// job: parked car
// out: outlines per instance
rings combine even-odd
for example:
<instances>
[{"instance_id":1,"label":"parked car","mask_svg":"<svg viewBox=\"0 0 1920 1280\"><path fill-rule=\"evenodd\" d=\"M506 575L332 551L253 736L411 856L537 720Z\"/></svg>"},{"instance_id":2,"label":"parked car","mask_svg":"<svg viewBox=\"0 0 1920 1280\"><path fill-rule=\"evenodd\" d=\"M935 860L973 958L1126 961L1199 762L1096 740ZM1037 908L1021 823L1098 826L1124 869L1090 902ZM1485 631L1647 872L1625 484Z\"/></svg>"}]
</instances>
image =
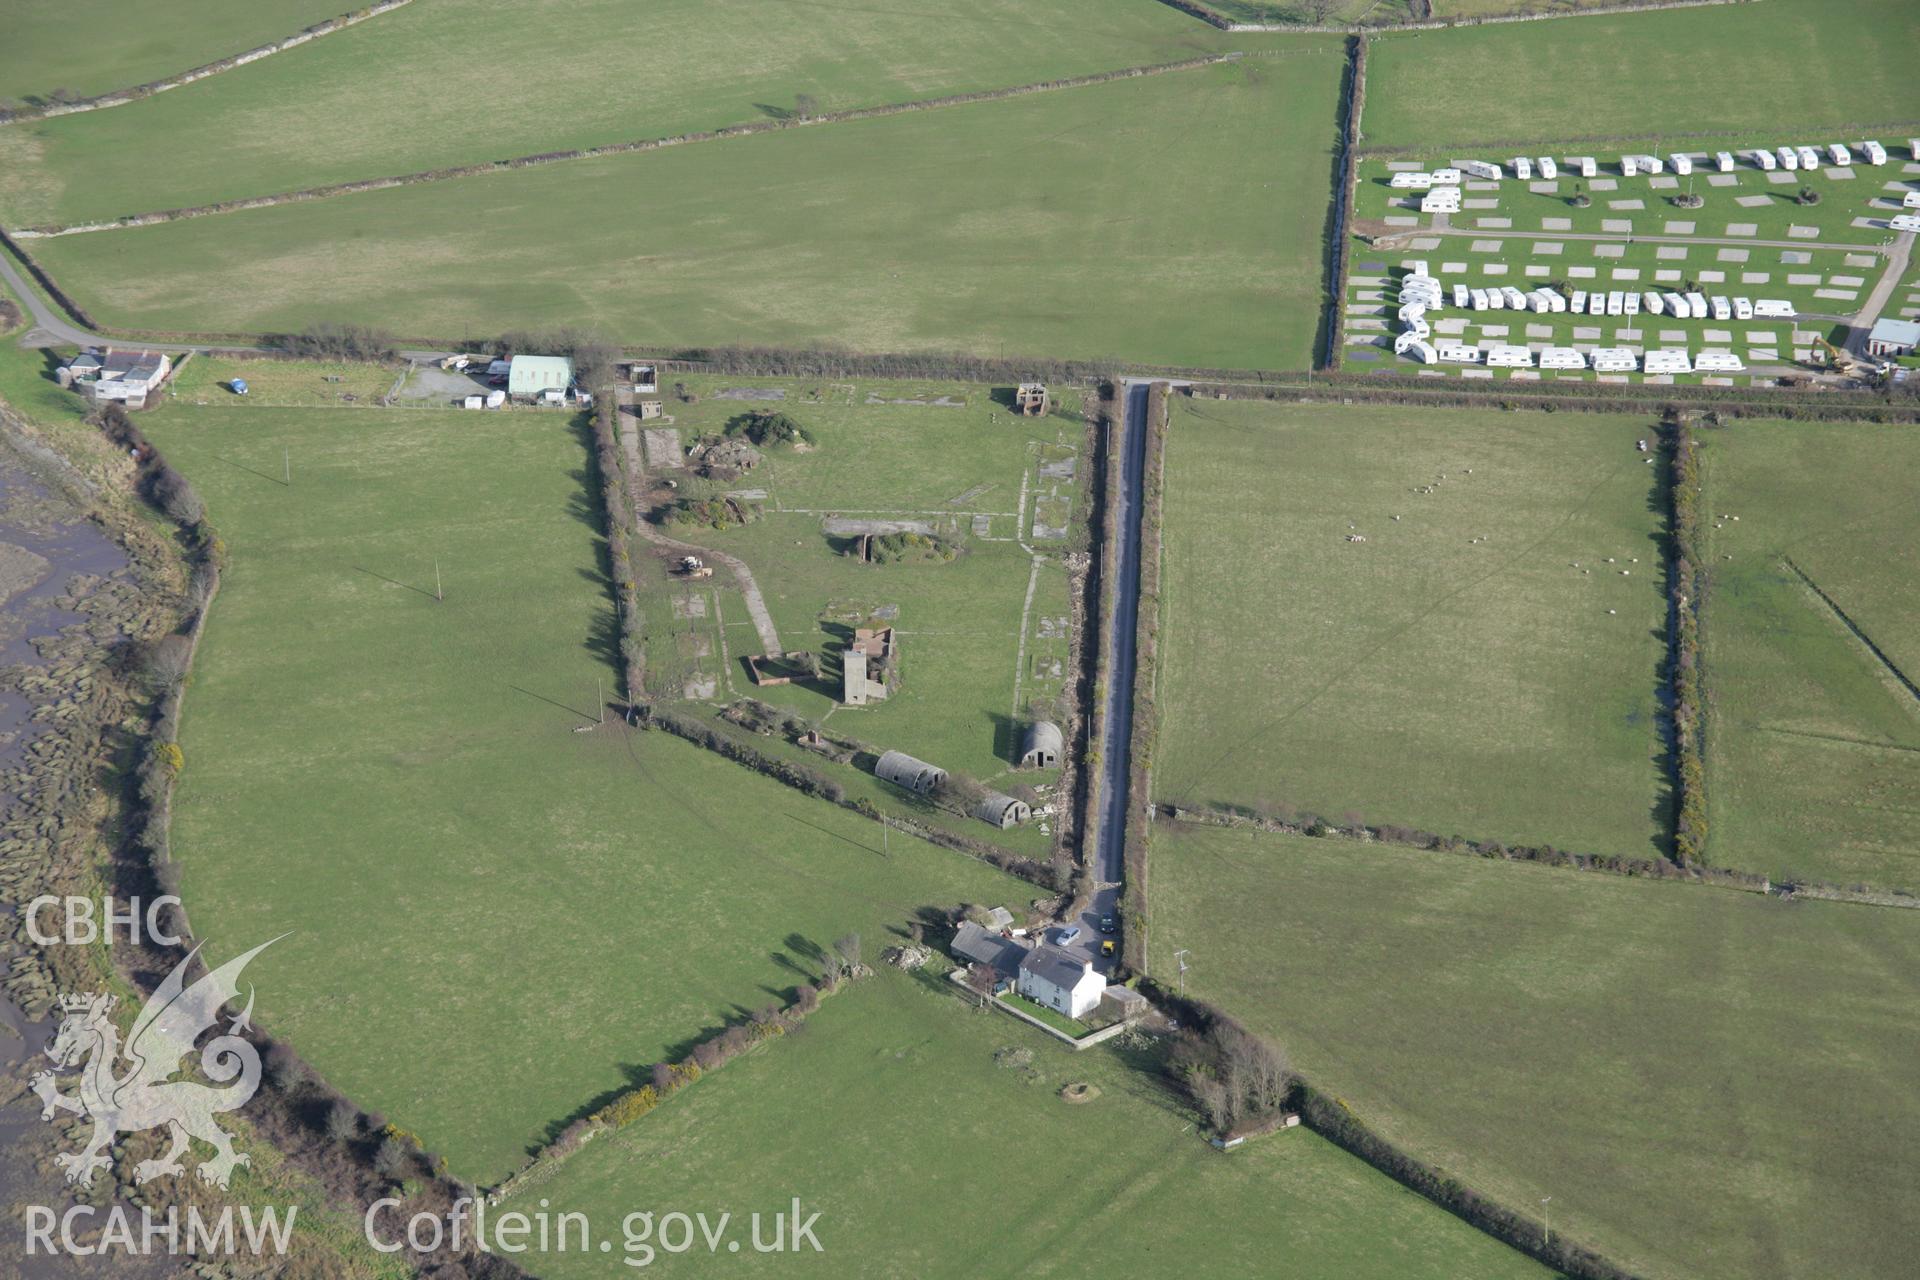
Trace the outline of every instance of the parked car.
<instances>
[{"instance_id":1,"label":"parked car","mask_svg":"<svg viewBox=\"0 0 1920 1280\"><path fill-rule=\"evenodd\" d=\"M1113 957L1116 953L1116 943L1111 940L1104 940L1101 942L1100 953L1102 957Z\"/></svg>"},{"instance_id":2,"label":"parked car","mask_svg":"<svg viewBox=\"0 0 1920 1280\"><path fill-rule=\"evenodd\" d=\"M1103 934L1114 934L1117 930L1117 924L1112 914L1103 914L1098 923L1099 932Z\"/></svg>"},{"instance_id":3,"label":"parked car","mask_svg":"<svg viewBox=\"0 0 1920 1280\"><path fill-rule=\"evenodd\" d=\"M1055 945L1063 947L1070 946L1082 936L1082 930L1077 926L1069 926L1057 931L1055 938Z\"/></svg>"}]
</instances>

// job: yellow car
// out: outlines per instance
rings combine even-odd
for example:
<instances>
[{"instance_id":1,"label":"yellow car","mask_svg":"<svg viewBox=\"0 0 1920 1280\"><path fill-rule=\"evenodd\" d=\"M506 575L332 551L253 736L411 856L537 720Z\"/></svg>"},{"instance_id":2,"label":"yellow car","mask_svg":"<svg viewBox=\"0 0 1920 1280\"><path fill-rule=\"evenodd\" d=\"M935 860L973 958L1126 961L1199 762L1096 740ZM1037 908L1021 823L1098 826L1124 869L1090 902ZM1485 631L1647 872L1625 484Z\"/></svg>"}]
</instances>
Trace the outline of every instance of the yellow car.
<instances>
[{"instance_id":1,"label":"yellow car","mask_svg":"<svg viewBox=\"0 0 1920 1280\"><path fill-rule=\"evenodd\" d=\"M1116 945L1114 941L1109 939L1101 942L1100 954L1104 957L1113 957L1116 953Z\"/></svg>"}]
</instances>

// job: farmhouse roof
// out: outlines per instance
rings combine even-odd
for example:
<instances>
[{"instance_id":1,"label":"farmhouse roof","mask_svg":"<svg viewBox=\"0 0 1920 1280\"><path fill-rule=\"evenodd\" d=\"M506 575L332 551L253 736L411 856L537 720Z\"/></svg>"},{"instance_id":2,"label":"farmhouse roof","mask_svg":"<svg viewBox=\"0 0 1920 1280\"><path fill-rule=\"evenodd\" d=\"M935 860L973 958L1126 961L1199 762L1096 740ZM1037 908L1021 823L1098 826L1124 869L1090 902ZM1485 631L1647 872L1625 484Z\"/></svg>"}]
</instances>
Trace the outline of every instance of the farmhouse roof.
<instances>
[{"instance_id":1,"label":"farmhouse roof","mask_svg":"<svg viewBox=\"0 0 1920 1280\"><path fill-rule=\"evenodd\" d=\"M515 355L510 361L508 390L510 394L533 394L550 389L565 390L573 382L573 366L570 358L557 356Z\"/></svg>"},{"instance_id":2,"label":"farmhouse roof","mask_svg":"<svg viewBox=\"0 0 1920 1280\"><path fill-rule=\"evenodd\" d=\"M1072 989L1083 979L1091 964L1086 958L1052 945L1042 945L1029 952L1020 963L1021 971L1064 989Z\"/></svg>"}]
</instances>

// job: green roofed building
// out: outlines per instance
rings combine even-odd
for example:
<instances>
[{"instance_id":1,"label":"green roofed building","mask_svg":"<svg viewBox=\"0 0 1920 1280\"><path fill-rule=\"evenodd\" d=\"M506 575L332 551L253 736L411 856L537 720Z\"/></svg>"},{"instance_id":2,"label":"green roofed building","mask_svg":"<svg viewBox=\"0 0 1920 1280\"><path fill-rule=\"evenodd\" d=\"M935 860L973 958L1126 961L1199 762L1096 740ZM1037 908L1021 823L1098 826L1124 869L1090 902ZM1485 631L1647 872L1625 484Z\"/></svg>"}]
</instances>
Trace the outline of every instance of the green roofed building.
<instances>
[{"instance_id":1,"label":"green roofed building","mask_svg":"<svg viewBox=\"0 0 1920 1280\"><path fill-rule=\"evenodd\" d=\"M514 355L509 366L508 391L511 396L537 396L549 390L565 391L573 384L573 366L570 358L556 356Z\"/></svg>"}]
</instances>

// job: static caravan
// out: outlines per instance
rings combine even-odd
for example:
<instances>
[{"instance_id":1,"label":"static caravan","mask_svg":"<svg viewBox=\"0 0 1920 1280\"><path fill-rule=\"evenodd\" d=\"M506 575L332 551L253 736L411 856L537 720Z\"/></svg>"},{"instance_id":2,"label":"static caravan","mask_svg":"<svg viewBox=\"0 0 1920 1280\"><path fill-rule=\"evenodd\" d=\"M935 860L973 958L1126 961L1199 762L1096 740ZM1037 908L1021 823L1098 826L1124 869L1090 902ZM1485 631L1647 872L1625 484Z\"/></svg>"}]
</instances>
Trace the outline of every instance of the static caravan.
<instances>
[{"instance_id":1,"label":"static caravan","mask_svg":"<svg viewBox=\"0 0 1920 1280\"><path fill-rule=\"evenodd\" d=\"M1410 334L1403 334L1396 339L1394 350L1396 355L1406 355L1423 364L1432 364L1437 362L1437 353L1433 347L1421 337Z\"/></svg>"},{"instance_id":2,"label":"static caravan","mask_svg":"<svg viewBox=\"0 0 1920 1280\"><path fill-rule=\"evenodd\" d=\"M1624 314L1628 316L1637 316L1640 311L1640 295L1638 291L1632 290L1625 290L1623 299Z\"/></svg>"},{"instance_id":3,"label":"static caravan","mask_svg":"<svg viewBox=\"0 0 1920 1280\"><path fill-rule=\"evenodd\" d=\"M1462 161L1459 168L1477 178L1490 181L1500 181L1505 174L1500 165L1496 163L1474 160Z\"/></svg>"},{"instance_id":4,"label":"static caravan","mask_svg":"<svg viewBox=\"0 0 1920 1280\"><path fill-rule=\"evenodd\" d=\"M1400 307L1396 318L1405 324L1424 317L1426 310L1425 304L1421 302L1407 302Z\"/></svg>"},{"instance_id":5,"label":"static caravan","mask_svg":"<svg viewBox=\"0 0 1920 1280\"><path fill-rule=\"evenodd\" d=\"M1631 178L1637 176L1639 169L1638 158L1634 156L1623 156L1620 160L1620 169L1622 176Z\"/></svg>"},{"instance_id":6,"label":"static caravan","mask_svg":"<svg viewBox=\"0 0 1920 1280\"><path fill-rule=\"evenodd\" d=\"M1595 157L1569 157L1567 163L1581 178L1592 178L1598 175L1598 165Z\"/></svg>"},{"instance_id":7,"label":"static caravan","mask_svg":"<svg viewBox=\"0 0 1920 1280\"><path fill-rule=\"evenodd\" d=\"M1549 302L1550 310L1554 313L1565 313L1568 309L1566 296L1557 290L1550 290L1546 292Z\"/></svg>"},{"instance_id":8,"label":"static caravan","mask_svg":"<svg viewBox=\"0 0 1920 1280\"><path fill-rule=\"evenodd\" d=\"M1624 297L1622 291L1609 291L1607 295L1605 314L1609 316L1618 316L1624 313Z\"/></svg>"},{"instance_id":9,"label":"static caravan","mask_svg":"<svg viewBox=\"0 0 1920 1280\"><path fill-rule=\"evenodd\" d=\"M1512 286L1503 286L1502 291L1504 295L1509 309L1518 311L1525 310L1527 305L1525 296L1516 288Z\"/></svg>"},{"instance_id":10,"label":"static caravan","mask_svg":"<svg viewBox=\"0 0 1920 1280\"><path fill-rule=\"evenodd\" d=\"M1658 292L1649 290L1643 293L1643 307L1646 312L1656 316L1665 314L1665 307L1661 296Z\"/></svg>"},{"instance_id":11,"label":"static caravan","mask_svg":"<svg viewBox=\"0 0 1920 1280\"><path fill-rule=\"evenodd\" d=\"M1551 295L1546 290L1536 290L1527 295L1531 310L1537 314L1546 314L1552 311Z\"/></svg>"},{"instance_id":12,"label":"static caravan","mask_svg":"<svg viewBox=\"0 0 1920 1280\"><path fill-rule=\"evenodd\" d=\"M1557 165L1551 157L1541 156L1536 160L1540 178L1544 180L1553 180L1557 178Z\"/></svg>"},{"instance_id":13,"label":"static caravan","mask_svg":"<svg viewBox=\"0 0 1920 1280\"><path fill-rule=\"evenodd\" d=\"M1490 367L1516 368L1520 367L1531 368L1534 364L1534 356L1532 351L1526 347L1507 345L1495 345L1486 354L1485 363Z\"/></svg>"},{"instance_id":14,"label":"static caravan","mask_svg":"<svg viewBox=\"0 0 1920 1280\"><path fill-rule=\"evenodd\" d=\"M1710 300L1712 318L1717 321L1724 321L1731 320L1733 316L1730 300L1724 296L1713 296Z\"/></svg>"},{"instance_id":15,"label":"static caravan","mask_svg":"<svg viewBox=\"0 0 1920 1280\"><path fill-rule=\"evenodd\" d=\"M1810 146L1801 146L1796 149L1802 170L1813 170L1820 167L1820 157L1816 149Z\"/></svg>"},{"instance_id":16,"label":"static caravan","mask_svg":"<svg viewBox=\"0 0 1920 1280\"><path fill-rule=\"evenodd\" d=\"M1909 138L1908 144L1910 159L1920 163L1920 138Z\"/></svg>"},{"instance_id":17,"label":"static caravan","mask_svg":"<svg viewBox=\"0 0 1920 1280\"><path fill-rule=\"evenodd\" d=\"M1539 367L1543 369L1584 369L1588 366L1585 357L1576 349L1564 347L1548 347L1541 352L1539 358Z\"/></svg>"},{"instance_id":18,"label":"static caravan","mask_svg":"<svg viewBox=\"0 0 1920 1280\"><path fill-rule=\"evenodd\" d=\"M1774 299L1755 299L1753 306L1756 318L1792 318L1796 311L1790 301Z\"/></svg>"},{"instance_id":19,"label":"static caravan","mask_svg":"<svg viewBox=\"0 0 1920 1280\"><path fill-rule=\"evenodd\" d=\"M1843 144L1835 143L1828 146L1828 155L1833 165L1843 167L1852 166L1853 158L1849 149Z\"/></svg>"},{"instance_id":20,"label":"static caravan","mask_svg":"<svg viewBox=\"0 0 1920 1280\"><path fill-rule=\"evenodd\" d=\"M1522 181L1530 180L1532 176L1532 162L1528 157L1523 156L1514 158L1511 162L1515 178Z\"/></svg>"},{"instance_id":21,"label":"static caravan","mask_svg":"<svg viewBox=\"0 0 1920 1280\"><path fill-rule=\"evenodd\" d=\"M1470 296L1472 309L1477 311L1490 309L1490 302L1486 289L1471 289Z\"/></svg>"},{"instance_id":22,"label":"static caravan","mask_svg":"<svg viewBox=\"0 0 1920 1280\"><path fill-rule=\"evenodd\" d=\"M1458 187L1436 187L1423 194L1419 212L1431 214L1460 212L1461 206Z\"/></svg>"},{"instance_id":23,"label":"static caravan","mask_svg":"<svg viewBox=\"0 0 1920 1280\"><path fill-rule=\"evenodd\" d=\"M1462 171L1458 168L1449 167L1434 170L1430 176L1433 186L1443 186L1447 185L1458 186L1462 181Z\"/></svg>"},{"instance_id":24,"label":"static caravan","mask_svg":"<svg viewBox=\"0 0 1920 1280\"><path fill-rule=\"evenodd\" d=\"M1408 171L1395 173L1389 179L1389 187L1396 189L1427 190L1434 184L1431 173Z\"/></svg>"},{"instance_id":25,"label":"static caravan","mask_svg":"<svg viewBox=\"0 0 1920 1280\"><path fill-rule=\"evenodd\" d=\"M507 394L504 390L493 390L488 393L486 399L486 408L491 409L500 408L506 402Z\"/></svg>"},{"instance_id":26,"label":"static caravan","mask_svg":"<svg viewBox=\"0 0 1920 1280\"><path fill-rule=\"evenodd\" d=\"M1755 314L1751 299L1744 297L1736 297L1732 299L1735 320L1744 321L1751 320Z\"/></svg>"},{"instance_id":27,"label":"static caravan","mask_svg":"<svg viewBox=\"0 0 1920 1280\"><path fill-rule=\"evenodd\" d=\"M1715 160L1718 171L1723 173L1732 172L1735 168L1735 159L1733 153L1726 151L1716 152Z\"/></svg>"},{"instance_id":28,"label":"static caravan","mask_svg":"<svg viewBox=\"0 0 1920 1280\"><path fill-rule=\"evenodd\" d=\"M1452 305L1458 309L1467 309L1470 305L1470 293L1468 287L1464 284L1456 283L1452 288Z\"/></svg>"},{"instance_id":29,"label":"static caravan","mask_svg":"<svg viewBox=\"0 0 1920 1280\"><path fill-rule=\"evenodd\" d=\"M1411 259L1405 263L1409 275L1405 278L1412 279L1425 278L1431 280L1429 261L1424 259Z\"/></svg>"},{"instance_id":30,"label":"static caravan","mask_svg":"<svg viewBox=\"0 0 1920 1280\"><path fill-rule=\"evenodd\" d=\"M1686 319L1691 318L1691 309L1687 299L1682 295L1672 292L1663 294L1667 312L1677 319Z\"/></svg>"},{"instance_id":31,"label":"static caravan","mask_svg":"<svg viewBox=\"0 0 1920 1280\"><path fill-rule=\"evenodd\" d=\"M1799 155L1792 147L1781 146L1776 152L1782 169L1798 171L1799 166Z\"/></svg>"},{"instance_id":32,"label":"static caravan","mask_svg":"<svg viewBox=\"0 0 1920 1280\"><path fill-rule=\"evenodd\" d=\"M1590 353L1591 367L1597 372L1608 372L1613 373L1633 371L1637 366L1637 356L1628 348L1597 348Z\"/></svg>"},{"instance_id":33,"label":"static caravan","mask_svg":"<svg viewBox=\"0 0 1920 1280\"><path fill-rule=\"evenodd\" d=\"M1430 336L1431 331L1430 327L1423 317L1417 316L1405 321L1407 327L1403 336L1409 335L1423 340Z\"/></svg>"},{"instance_id":34,"label":"static caravan","mask_svg":"<svg viewBox=\"0 0 1920 1280\"><path fill-rule=\"evenodd\" d=\"M1663 349L1647 352L1643 361L1643 371L1650 374L1692 373L1692 365L1687 351L1683 349Z\"/></svg>"},{"instance_id":35,"label":"static caravan","mask_svg":"<svg viewBox=\"0 0 1920 1280\"><path fill-rule=\"evenodd\" d=\"M1485 291L1486 305L1489 310L1504 310L1506 306L1506 299L1503 291L1498 288L1490 288Z\"/></svg>"},{"instance_id":36,"label":"static caravan","mask_svg":"<svg viewBox=\"0 0 1920 1280\"><path fill-rule=\"evenodd\" d=\"M1920 190L1910 190L1903 193L1902 202L1904 208L1911 209L1920 209Z\"/></svg>"},{"instance_id":37,"label":"static caravan","mask_svg":"<svg viewBox=\"0 0 1920 1280\"><path fill-rule=\"evenodd\" d=\"M1571 299L1571 311L1576 314L1583 314L1587 305L1588 293L1583 290L1574 290Z\"/></svg>"},{"instance_id":38,"label":"static caravan","mask_svg":"<svg viewBox=\"0 0 1920 1280\"><path fill-rule=\"evenodd\" d=\"M1648 174L1655 175L1662 173L1664 166L1660 158L1654 155L1648 154L1640 156L1640 163L1643 170Z\"/></svg>"},{"instance_id":39,"label":"static caravan","mask_svg":"<svg viewBox=\"0 0 1920 1280\"><path fill-rule=\"evenodd\" d=\"M1692 318L1697 319L1705 319L1709 313L1709 306L1707 298L1698 292L1691 292L1686 295Z\"/></svg>"},{"instance_id":40,"label":"static caravan","mask_svg":"<svg viewBox=\"0 0 1920 1280\"><path fill-rule=\"evenodd\" d=\"M1692 161L1690 157L1681 153L1672 153L1670 158L1674 174L1681 176L1686 176L1692 173Z\"/></svg>"},{"instance_id":41,"label":"static caravan","mask_svg":"<svg viewBox=\"0 0 1920 1280\"><path fill-rule=\"evenodd\" d=\"M1705 350L1700 353L1694 363L1695 372L1744 372L1744 363L1738 356L1731 352L1723 350Z\"/></svg>"},{"instance_id":42,"label":"static caravan","mask_svg":"<svg viewBox=\"0 0 1920 1280\"><path fill-rule=\"evenodd\" d=\"M1440 344L1437 349L1439 359L1443 362L1469 364L1478 364L1481 360L1481 353L1478 347L1453 342Z\"/></svg>"},{"instance_id":43,"label":"static caravan","mask_svg":"<svg viewBox=\"0 0 1920 1280\"><path fill-rule=\"evenodd\" d=\"M1861 145L1868 164L1875 166L1881 166L1887 163L1887 153L1882 144L1874 140L1867 140Z\"/></svg>"},{"instance_id":44,"label":"static caravan","mask_svg":"<svg viewBox=\"0 0 1920 1280\"><path fill-rule=\"evenodd\" d=\"M1777 162L1773 153L1764 149L1758 149L1752 152L1752 156L1758 167L1764 171L1771 171L1776 168Z\"/></svg>"},{"instance_id":45,"label":"static caravan","mask_svg":"<svg viewBox=\"0 0 1920 1280\"><path fill-rule=\"evenodd\" d=\"M1888 224L1891 229L1901 232L1920 232L1920 214L1898 214L1888 218Z\"/></svg>"}]
</instances>

